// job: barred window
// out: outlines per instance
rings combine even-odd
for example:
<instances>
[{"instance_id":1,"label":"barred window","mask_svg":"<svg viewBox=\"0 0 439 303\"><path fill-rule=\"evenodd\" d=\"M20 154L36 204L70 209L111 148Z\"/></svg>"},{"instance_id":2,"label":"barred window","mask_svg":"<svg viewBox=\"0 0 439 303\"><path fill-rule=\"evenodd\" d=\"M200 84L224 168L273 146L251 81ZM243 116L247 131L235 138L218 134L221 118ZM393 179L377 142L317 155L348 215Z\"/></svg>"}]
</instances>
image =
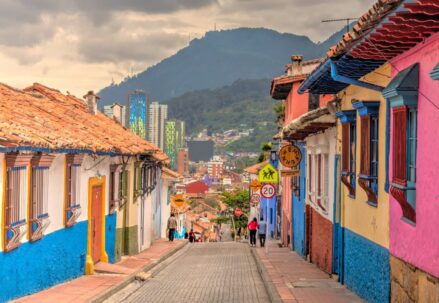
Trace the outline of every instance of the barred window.
<instances>
[{"instance_id":1,"label":"barred window","mask_svg":"<svg viewBox=\"0 0 439 303\"><path fill-rule=\"evenodd\" d=\"M80 190L81 166L83 158L83 155L77 154L68 154L66 157L66 207L65 212L66 226L69 227L74 225L79 216L81 212L80 197Z\"/></svg>"}]
</instances>

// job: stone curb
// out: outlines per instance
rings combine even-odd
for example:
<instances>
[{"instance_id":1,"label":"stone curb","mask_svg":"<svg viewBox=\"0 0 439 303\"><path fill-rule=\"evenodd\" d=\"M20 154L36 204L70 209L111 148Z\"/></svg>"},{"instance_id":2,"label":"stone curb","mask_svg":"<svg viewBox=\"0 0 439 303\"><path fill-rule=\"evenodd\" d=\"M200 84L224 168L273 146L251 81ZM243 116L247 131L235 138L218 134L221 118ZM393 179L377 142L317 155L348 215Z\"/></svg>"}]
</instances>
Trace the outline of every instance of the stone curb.
<instances>
[{"instance_id":1,"label":"stone curb","mask_svg":"<svg viewBox=\"0 0 439 303\"><path fill-rule=\"evenodd\" d=\"M279 303L283 302L273 283L271 278L267 272L258 255L257 254L256 250L249 247L249 248L257 266L257 269L264 283L265 288L269 296L271 302L274 303Z\"/></svg>"},{"instance_id":2,"label":"stone curb","mask_svg":"<svg viewBox=\"0 0 439 303\"><path fill-rule=\"evenodd\" d=\"M186 246L189 243L187 241L161 256L160 258L151 262L135 272L129 275L126 279L119 283L120 284L115 285L94 297L88 302L95 303L99 303L104 301L121 290L134 281L136 276L141 272L149 271L160 263L172 256Z\"/></svg>"}]
</instances>

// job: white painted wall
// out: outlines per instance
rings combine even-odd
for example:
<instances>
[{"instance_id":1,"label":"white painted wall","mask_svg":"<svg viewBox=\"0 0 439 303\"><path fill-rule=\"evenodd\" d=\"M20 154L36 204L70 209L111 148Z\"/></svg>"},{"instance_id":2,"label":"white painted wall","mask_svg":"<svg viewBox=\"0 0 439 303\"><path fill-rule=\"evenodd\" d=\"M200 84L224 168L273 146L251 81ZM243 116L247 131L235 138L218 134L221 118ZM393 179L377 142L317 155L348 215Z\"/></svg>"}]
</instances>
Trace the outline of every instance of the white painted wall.
<instances>
[{"instance_id":1,"label":"white painted wall","mask_svg":"<svg viewBox=\"0 0 439 303\"><path fill-rule=\"evenodd\" d=\"M161 191L162 191L161 198L162 196L161 203L161 238L167 238L166 232L167 228L167 221L170 216L171 212L171 205L167 203L169 197L168 196L168 188L170 184L169 180L162 178Z\"/></svg>"},{"instance_id":2,"label":"white painted wall","mask_svg":"<svg viewBox=\"0 0 439 303\"><path fill-rule=\"evenodd\" d=\"M65 154L57 154L49 170L48 199L48 209L50 224L45 232L46 235L61 229L65 228L64 223L64 208ZM118 159L107 156L99 156L94 158L89 155L86 155L81 166L80 191L80 196L81 214L77 222L88 220L88 183L90 178L98 176L106 176L105 216L108 214L109 206L109 177L110 165ZM4 154L0 153L0 197L3 197L4 187L3 173L4 167ZM2 203L0 209L0 219L2 216L4 202L2 198ZM26 236L21 242L26 242ZM2 246L1 244L0 251Z\"/></svg>"},{"instance_id":3,"label":"white painted wall","mask_svg":"<svg viewBox=\"0 0 439 303\"><path fill-rule=\"evenodd\" d=\"M336 151L336 128L331 128L320 134L310 136L306 138L307 164L307 175L306 202L324 217L333 222L334 204L334 162ZM314 191L312 194L312 200L309 199L309 182L313 182L309 177L308 169L309 171L309 155L317 155L322 154L322 164L323 162L323 156L327 154L328 160L328 168L323 181L326 182L327 189L327 197L326 195L328 206L326 211L325 211L317 205L317 200L316 196L317 188L317 163L315 160L312 165L313 171L313 178L315 178Z\"/></svg>"}]
</instances>

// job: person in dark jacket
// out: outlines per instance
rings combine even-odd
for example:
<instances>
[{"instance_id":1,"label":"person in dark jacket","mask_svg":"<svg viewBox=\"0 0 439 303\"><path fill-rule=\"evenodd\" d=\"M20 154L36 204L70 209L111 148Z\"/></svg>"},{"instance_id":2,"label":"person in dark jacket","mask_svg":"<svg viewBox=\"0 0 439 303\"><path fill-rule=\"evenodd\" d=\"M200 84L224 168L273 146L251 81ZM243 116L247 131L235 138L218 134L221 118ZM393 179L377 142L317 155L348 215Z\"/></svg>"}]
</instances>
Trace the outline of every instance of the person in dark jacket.
<instances>
[{"instance_id":1,"label":"person in dark jacket","mask_svg":"<svg viewBox=\"0 0 439 303\"><path fill-rule=\"evenodd\" d=\"M189 233L189 242L192 243L195 241L195 235L193 229L191 229Z\"/></svg>"}]
</instances>

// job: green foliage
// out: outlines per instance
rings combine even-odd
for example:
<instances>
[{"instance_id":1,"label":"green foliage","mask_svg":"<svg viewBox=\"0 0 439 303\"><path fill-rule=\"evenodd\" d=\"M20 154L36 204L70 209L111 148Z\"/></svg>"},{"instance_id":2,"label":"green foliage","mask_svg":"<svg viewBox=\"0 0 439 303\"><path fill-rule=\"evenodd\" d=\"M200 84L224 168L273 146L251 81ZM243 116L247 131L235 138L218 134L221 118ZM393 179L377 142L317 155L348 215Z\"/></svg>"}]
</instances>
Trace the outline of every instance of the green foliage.
<instances>
[{"instance_id":1,"label":"green foliage","mask_svg":"<svg viewBox=\"0 0 439 303\"><path fill-rule=\"evenodd\" d=\"M265 154L262 152L261 152L258 158L258 163L260 163L264 161L265 161Z\"/></svg>"},{"instance_id":2,"label":"green foliage","mask_svg":"<svg viewBox=\"0 0 439 303\"><path fill-rule=\"evenodd\" d=\"M230 217L226 216L220 216L222 217L218 217L216 218L210 219L210 223L211 222L219 224L229 223L231 221Z\"/></svg>"},{"instance_id":3,"label":"green foliage","mask_svg":"<svg viewBox=\"0 0 439 303\"><path fill-rule=\"evenodd\" d=\"M225 150L231 152L257 152L260 150L260 146L261 142L270 141L273 136L275 132L276 127L273 122L269 122L264 126L257 126L252 134L248 137L244 137L239 140L232 142L225 146Z\"/></svg>"},{"instance_id":4,"label":"green foliage","mask_svg":"<svg viewBox=\"0 0 439 303\"><path fill-rule=\"evenodd\" d=\"M246 228L248 220L248 216L250 209L250 205L249 194L248 190L238 189L233 190L235 191L229 192L225 192L221 194L225 197L223 202L230 208L234 209L239 208L241 209L243 213L241 217L237 218L238 217L234 217L236 229L240 228Z\"/></svg>"},{"instance_id":5,"label":"green foliage","mask_svg":"<svg viewBox=\"0 0 439 303\"><path fill-rule=\"evenodd\" d=\"M273 106L273 110L278 117L280 116L284 116L285 114L285 107L283 102L279 102L274 105Z\"/></svg>"},{"instance_id":6,"label":"green foliage","mask_svg":"<svg viewBox=\"0 0 439 303\"><path fill-rule=\"evenodd\" d=\"M261 149L263 152L267 152L271 150L272 149L272 145L271 142L264 142L261 147Z\"/></svg>"}]
</instances>

